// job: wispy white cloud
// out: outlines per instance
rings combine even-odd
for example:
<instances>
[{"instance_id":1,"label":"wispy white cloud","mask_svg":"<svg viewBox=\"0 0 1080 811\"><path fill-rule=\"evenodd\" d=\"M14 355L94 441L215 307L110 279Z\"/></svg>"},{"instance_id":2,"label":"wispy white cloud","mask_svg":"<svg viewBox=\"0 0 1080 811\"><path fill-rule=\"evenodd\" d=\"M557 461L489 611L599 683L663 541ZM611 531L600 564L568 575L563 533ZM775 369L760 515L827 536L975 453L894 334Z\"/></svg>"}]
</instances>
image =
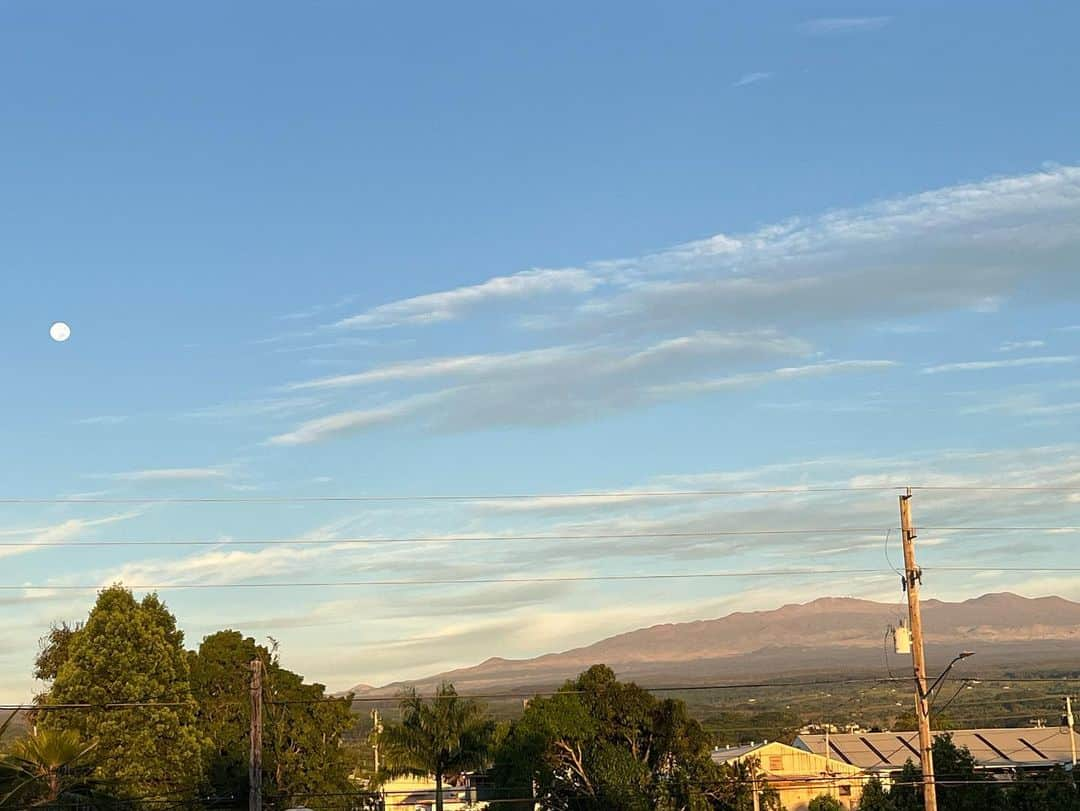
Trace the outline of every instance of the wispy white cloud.
<instances>
[{"instance_id":1,"label":"wispy white cloud","mask_svg":"<svg viewBox=\"0 0 1080 811\"><path fill-rule=\"evenodd\" d=\"M701 381L694 381L661 388L656 391L671 395L679 393L704 392L746 388L782 381L824 376L845 373L879 371L897 366L896 362L888 360L839 360L794 367L785 367L771 370L741 374Z\"/></svg>"},{"instance_id":2,"label":"wispy white cloud","mask_svg":"<svg viewBox=\"0 0 1080 811\"><path fill-rule=\"evenodd\" d=\"M532 307L555 291L580 303L557 317L550 310L527 317L532 328L649 333L714 325L719 320L732 327L766 324L789 331L800 325L889 319L901 310L910 319L928 313L1001 307L1012 295L1077 297L1080 286L1072 258L1080 244L1080 167L1057 167L1041 172L959 185L829 213L815 218L788 220L739 235L719 234L644 256L593 262L568 271L530 271L383 305L356 317L355 326L418 325L464 318L485 303L500 302L502 314L517 306ZM897 274L903 274L905 285L895 285Z\"/></svg>"},{"instance_id":3,"label":"wispy white cloud","mask_svg":"<svg viewBox=\"0 0 1080 811\"><path fill-rule=\"evenodd\" d=\"M76 421L78 424L89 425L117 425L127 421L128 417L123 415L99 415L80 419Z\"/></svg>"},{"instance_id":4,"label":"wispy white cloud","mask_svg":"<svg viewBox=\"0 0 1080 811\"><path fill-rule=\"evenodd\" d=\"M293 430L270 437L267 441L268 445L285 446L304 445L322 441L331 438L355 434L380 426L396 423L412 416L437 400L441 394L420 396L395 402L385 406L365 409L358 409L337 413L303 422Z\"/></svg>"},{"instance_id":5,"label":"wispy white cloud","mask_svg":"<svg viewBox=\"0 0 1080 811\"><path fill-rule=\"evenodd\" d=\"M376 328L412 324L430 324L459 318L478 307L495 303L563 293L579 294L589 292L598 284L598 280L584 269L536 269L489 279L481 283L414 297L378 306L362 313L340 320L335 326L346 328Z\"/></svg>"},{"instance_id":6,"label":"wispy white cloud","mask_svg":"<svg viewBox=\"0 0 1080 811\"><path fill-rule=\"evenodd\" d=\"M998 351L1006 353L1022 350L1036 349L1045 347L1046 343L1042 340L1022 340L1018 341L1006 341L1001 343Z\"/></svg>"},{"instance_id":7,"label":"wispy white cloud","mask_svg":"<svg viewBox=\"0 0 1080 811\"><path fill-rule=\"evenodd\" d=\"M602 345L565 345L511 353L499 353L431 358L386 365L356 373L327 377L291 384L289 390L333 389L377 384L447 378L460 380L491 379L498 376L542 374L570 364L576 372L585 366L607 368L628 372L680 362L706 359L755 359L780 354L807 355L813 350L806 341L767 330L731 333L703 330L692 334L663 340L643 347Z\"/></svg>"},{"instance_id":8,"label":"wispy white cloud","mask_svg":"<svg viewBox=\"0 0 1080 811\"><path fill-rule=\"evenodd\" d=\"M1080 413L1080 401L1048 402L1042 393L1015 394L991 400L981 398L978 404L960 408L960 414L1001 414L1018 417L1049 419Z\"/></svg>"},{"instance_id":9,"label":"wispy white cloud","mask_svg":"<svg viewBox=\"0 0 1080 811\"><path fill-rule=\"evenodd\" d=\"M135 470L111 474L107 477L118 481L137 482L167 482L190 481L202 481L228 478L230 474L230 469L222 467L189 467L185 468L158 468Z\"/></svg>"},{"instance_id":10,"label":"wispy white cloud","mask_svg":"<svg viewBox=\"0 0 1080 811\"><path fill-rule=\"evenodd\" d=\"M282 397L224 403L190 411L180 416L193 419L223 420L228 419L249 419L255 417L273 417L290 416L299 412L319 407L324 402L314 397Z\"/></svg>"},{"instance_id":11,"label":"wispy white cloud","mask_svg":"<svg viewBox=\"0 0 1080 811\"><path fill-rule=\"evenodd\" d=\"M773 77L773 72L751 72L744 74L731 85L734 87L741 87L767 80Z\"/></svg>"},{"instance_id":12,"label":"wispy white cloud","mask_svg":"<svg viewBox=\"0 0 1080 811\"><path fill-rule=\"evenodd\" d=\"M1077 361L1077 356L1041 356L1033 357L984 361L971 361L941 364L927 367L922 370L922 374L936 374L961 371L981 371L1008 368L1068 364Z\"/></svg>"},{"instance_id":13,"label":"wispy white cloud","mask_svg":"<svg viewBox=\"0 0 1080 811\"><path fill-rule=\"evenodd\" d=\"M444 388L391 403L345 411L305 422L293 431L270 438L270 445L304 444L409 419L422 419L445 431L505 425L535 425L593 418L613 411L637 407L675 396L676 390L649 389L650 385L684 382L701 373L742 368L781 355L809 356L813 347L806 341L772 331L722 332L703 330L650 343L570 345L513 353L434 358L381 366L366 371L292 384L294 389L334 389L392 383L420 383L435 380L448 380ZM796 374L780 371L777 376Z\"/></svg>"},{"instance_id":14,"label":"wispy white cloud","mask_svg":"<svg viewBox=\"0 0 1080 811\"><path fill-rule=\"evenodd\" d=\"M574 355L574 347L552 347L513 353L471 355L423 359L387 365L356 373L326 377L290 384L288 390L333 389L383 383L426 379L442 377L470 377L495 373L507 370L519 370L545 366Z\"/></svg>"},{"instance_id":15,"label":"wispy white cloud","mask_svg":"<svg viewBox=\"0 0 1080 811\"><path fill-rule=\"evenodd\" d=\"M812 35L820 35L854 33L879 30L888 25L893 19L889 16L860 16L856 17L825 17L809 20L798 26L801 32Z\"/></svg>"},{"instance_id":16,"label":"wispy white cloud","mask_svg":"<svg viewBox=\"0 0 1080 811\"><path fill-rule=\"evenodd\" d=\"M30 552L42 544L71 541L80 539L89 531L98 527L110 525L130 520L138 517L143 514L138 511L130 511L97 518L72 518L50 525L26 528L0 529L0 557L7 557ZM20 546L3 546L2 543L16 543Z\"/></svg>"},{"instance_id":17,"label":"wispy white cloud","mask_svg":"<svg viewBox=\"0 0 1080 811\"><path fill-rule=\"evenodd\" d=\"M571 358L568 362L509 373L503 371L437 391L369 409L346 411L303 423L293 431L270 438L271 445L300 445L351 434L394 423L417 421L442 431L473 430L503 426L546 425L589 419L625 409L642 407L698 394L762 386L771 383L840 374L884 371L897 365L889 360L839 360L703 379L693 378L695 363L680 363L677 355L700 347L671 340L624 358L602 356L595 353Z\"/></svg>"}]
</instances>

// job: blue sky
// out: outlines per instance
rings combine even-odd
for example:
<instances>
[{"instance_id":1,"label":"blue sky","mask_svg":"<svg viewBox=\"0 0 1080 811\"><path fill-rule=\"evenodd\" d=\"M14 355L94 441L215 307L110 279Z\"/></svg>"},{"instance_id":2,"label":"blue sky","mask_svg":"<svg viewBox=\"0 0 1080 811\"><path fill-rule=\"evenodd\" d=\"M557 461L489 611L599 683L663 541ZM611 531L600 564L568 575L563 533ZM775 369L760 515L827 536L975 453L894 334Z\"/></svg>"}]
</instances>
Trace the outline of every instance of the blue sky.
<instances>
[{"instance_id":1,"label":"blue sky","mask_svg":"<svg viewBox=\"0 0 1080 811\"><path fill-rule=\"evenodd\" d=\"M119 499L554 493L927 483L1066 487L1003 497L979 490L921 495L915 514L925 525L1078 525L1080 357L1080 109L1073 102L1079 10L1069 3L475 3L147 4L114 2L83 8L0 3L0 68L9 79L0 104L0 308L3 438L0 496ZM890 491L774 496L463 502L0 504L0 554L5 586L552 576L738 570L798 565L882 568L882 577L476 585L163 592L193 642L223 625L281 639L286 663L337 688L429 673L489 657L535 655L652 622L708 617L827 594L896 598L880 542L896 511ZM9 589L0 599L0 697L26 699L35 640L53 620L83 616L93 594ZM1071 550L1071 532L923 533L928 565L998 564L1054 567ZM355 543L358 538L681 532L859 526L851 535L521 542ZM1080 598L1074 579L1041 572L940 573L927 589L949 599L1005 588ZM204 546L47 547L103 541L212 541ZM47 327L58 319L72 324L68 343L51 342ZM262 539L319 541L306 544L229 544Z\"/></svg>"}]
</instances>

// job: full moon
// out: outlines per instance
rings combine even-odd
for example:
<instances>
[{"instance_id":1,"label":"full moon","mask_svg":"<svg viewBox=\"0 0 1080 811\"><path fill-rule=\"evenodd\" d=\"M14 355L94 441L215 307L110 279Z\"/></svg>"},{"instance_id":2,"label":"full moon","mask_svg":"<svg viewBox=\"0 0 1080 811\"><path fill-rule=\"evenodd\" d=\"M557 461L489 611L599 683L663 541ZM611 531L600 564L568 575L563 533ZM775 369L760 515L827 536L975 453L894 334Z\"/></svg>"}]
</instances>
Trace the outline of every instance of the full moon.
<instances>
[{"instance_id":1,"label":"full moon","mask_svg":"<svg viewBox=\"0 0 1080 811\"><path fill-rule=\"evenodd\" d=\"M49 332L52 339L57 342L64 342L71 336L71 330L69 325L63 322L56 322L51 325Z\"/></svg>"}]
</instances>

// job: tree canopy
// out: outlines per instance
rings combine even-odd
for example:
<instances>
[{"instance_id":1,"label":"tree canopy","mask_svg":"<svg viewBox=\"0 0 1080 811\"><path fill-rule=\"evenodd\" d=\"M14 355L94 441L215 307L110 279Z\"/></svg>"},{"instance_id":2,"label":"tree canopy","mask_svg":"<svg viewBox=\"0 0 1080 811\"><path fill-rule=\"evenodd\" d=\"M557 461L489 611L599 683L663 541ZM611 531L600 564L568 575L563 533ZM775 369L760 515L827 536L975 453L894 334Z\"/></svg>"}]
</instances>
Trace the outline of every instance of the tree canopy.
<instances>
[{"instance_id":1,"label":"tree canopy","mask_svg":"<svg viewBox=\"0 0 1080 811\"><path fill-rule=\"evenodd\" d=\"M198 649L189 654L192 690L198 706L197 721L199 732L206 742L207 775L215 796L233 795L245 804L248 790L248 733L250 721L250 662L258 658L264 665L263 793L268 802L302 804L311 798L349 792L349 750L343 746L343 737L354 724L349 698L330 699L321 684L304 684L303 677L282 667L275 652L236 631L224 630L205 637Z\"/></svg>"},{"instance_id":2,"label":"tree canopy","mask_svg":"<svg viewBox=\"0 0 1080 811\"><path fill-rule=\"evenodd\" d=\"M52 633L55 647L47 645L38 658L38 670L54 678L42 702L46 704L91 704L88 710L43 712L40 724L45 729L68 730L96 744L93 778L109 785L123 797L134 800L159 801L179 796L194 797L203 780L201 753L205 744L198 734L183 637L173 616L154 593L137 602L128 589L115 585L101 592L84 626Z\"/></svg>"},{"instance_id":3,"label":"tree canopy","mask_svg":"<svg viewBox=\"0 0 1080 811\"><path fill-rule=\"evenodd\" d=\"M430 700L421 699L414 689L405 690L400 699L401 723L386 725L377 738L385 758L383 777L410 775L419 777L433 776L436 784L436 810L443 811L443 782L449 777L455 777L467 771L488 767L495 725L479 702L460 697L451 683L443 683Z\"/></svg>"},{"instance_id":4,"label":"tree canopy","mask_svg":"<svg viewBox=\"0 0 1080 811\"><path fill-rule=\"evenodd\" d=\"M496 781L502 793L524 797L535 784L541 806L552 811L649 811L695 811L699 809L745 810L752 807L750 764L719 767L710 758L711 743L699 723L690 717L682 701L659 700L635 684L619 682L609 667L595 664L550 697L532 699L520 720L512 723L496 754Z\"/></svg>"}]
</instances>

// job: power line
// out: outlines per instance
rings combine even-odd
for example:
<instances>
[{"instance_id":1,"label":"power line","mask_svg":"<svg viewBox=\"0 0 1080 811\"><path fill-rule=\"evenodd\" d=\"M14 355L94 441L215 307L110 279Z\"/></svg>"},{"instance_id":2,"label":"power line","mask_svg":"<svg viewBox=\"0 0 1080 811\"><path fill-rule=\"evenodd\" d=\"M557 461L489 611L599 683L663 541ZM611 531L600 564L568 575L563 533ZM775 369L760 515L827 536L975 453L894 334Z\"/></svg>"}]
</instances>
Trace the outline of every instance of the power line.
<instances>
[{"instance_id":1,"label":"power line","mask_svg":"<svg viewBox=\"0 0 1080 811\"><path fill-rule=\"evenodd\" d=\"M764 488L683 490L617 490L569 493L425 494L316 496L266 496L114 497L72 496L44 497L10 496L0 497L0 504L156 504L167 503L248 504L298 503L431 502L527 501L642 498L706 498L732 496L825 494L863 492L933 491L942 492L1080 492L1080 484L1072 485L918 485L884 484L856 486L793 486Z\"/></svg>"},{"instance_id":2,"label":"power line","mask_svg":"<svg viewBox=\"0 0 1080 811\"><path fill-rule=\"evenodd\" d=\"M893 577L892 573L876 568L854 569L766 569L720 572L631 574L623 575L538 576L534 577L415 579L377 579L342 581L299 581L159 584L153 585L127 584L128 589L140 591L239 589L369 587L492 584L555 583L588 582L613 582L657 580L712 579L720 578L856 575L868 575L876 578ZM31 584L0 584L0 590L11 591L96 591L105 587L100 584L61 584L53 585ZM1068 571L1060 568L1053 571Z\"/></svg>"},{"instance_id":3,"label":"power line","mask_svg":"<svg viewBox=\"0 0 1080 811\"><path fill-rule=\"evenodd\" d=\"M0 504L147 504L170 503L246 504L305 503L426 502L540 501L547 500L620 499L633 498L703 498L729 496L866 492L887 492L904 490L905 486L882 485L878 486L835 486L807 487L797 486L770 488L701 490L632 490L560 493L411 495L301 496L249 496L227 497L204 496L186 497L24 497L16 496L0 497Z\"/></svg>"},{"instance_id":4,"label":"power line","mask_svg":"<svg viewBox=\"0 0 1080 811\"><path fill-rule=\"evenodd\" d=\"M113 539L76 541L0 541L0 547L9 548L183 546L334 545L440 543L542 541L565 541L699 538L755 536L778 536L866 534L882 532L882 527L832 527L799 529L750 529L740 530L726 529L676 532L672 531L616 533L480 535L418 536L387 537L383 536L336 538L200 539ZM1080 532L1080 525L1062 526L918 526L919 531L927 532Z\"/></svg>"},{"instance_id":5,"label":"power line","mask_svg":"<svg viewBox=\"0 0 1080 811\"><path fill-rule=\"evenodd\" d=\"M715 572L666 573L611 575L574 575L518 577L457 578L429 579L379 579L332 581L297 581L147 584L129 584L128 589L140 591L243 589L379 587L492 584L607 582L775 577L801 577L851 575L863 575L874 579L891 578L895 573L878 568L814 568L790 569L762 569ZM1080 567L942 566L923 567L923 571L936 571L978 573L1008 571L1037 573L1041 572L1068 573L1080 572ZM106 587L101 584L0 584L1 591L95 591Z\"/></svg>"}]
</instances>

